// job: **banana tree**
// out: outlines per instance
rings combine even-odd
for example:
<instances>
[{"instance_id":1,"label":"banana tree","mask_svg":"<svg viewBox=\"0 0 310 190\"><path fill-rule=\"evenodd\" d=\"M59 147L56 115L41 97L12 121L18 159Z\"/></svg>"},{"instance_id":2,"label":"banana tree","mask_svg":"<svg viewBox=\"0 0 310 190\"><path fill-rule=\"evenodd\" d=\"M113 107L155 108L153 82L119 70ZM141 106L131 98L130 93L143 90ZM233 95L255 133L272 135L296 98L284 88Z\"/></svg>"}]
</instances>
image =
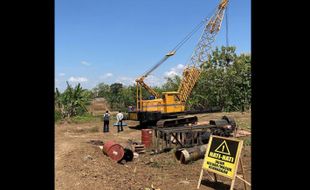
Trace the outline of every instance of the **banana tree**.
<instances>
[{"instance_id":1,"label":"banana tree","mask_svg":"<svg viewBox=\"0 0 310 190\"><path fill-rule=\"evenodd\" d=\"M90 96L86 89L82 89L80 83L76 86L73 88L67 81L67 86L66 90L62 93L60 93L57 88L56 90L55 97L55 102L56 106L59 110L61 113L63 118L69 118L76 115L81 114L87 111L86 106L86 104L89 102Z\"/></svg>"}]
</instances>

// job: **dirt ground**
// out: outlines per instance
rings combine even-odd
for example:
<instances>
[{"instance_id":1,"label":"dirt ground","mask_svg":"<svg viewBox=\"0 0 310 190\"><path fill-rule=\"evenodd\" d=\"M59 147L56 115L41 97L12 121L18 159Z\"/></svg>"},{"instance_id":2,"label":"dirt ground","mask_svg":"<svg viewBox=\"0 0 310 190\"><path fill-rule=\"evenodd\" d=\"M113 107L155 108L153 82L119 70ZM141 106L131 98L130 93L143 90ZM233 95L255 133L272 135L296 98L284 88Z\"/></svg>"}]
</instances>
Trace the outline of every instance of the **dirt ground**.
<instances>
[{"instance_id":1,"label":"dirt ground","mask_svg":"<svg viewBox=\"0 0 310 190\"><path fill-rule=\"evenodd\" d=\"M101 151L99 147L90 143L91 140L99 140L104 142L108 140L112 140L126 147L128 138L140 142L141 140L141 131L124 126L124 132L117 134L117 128L112 126L110 121L110 133L102 133L102 122L98 121L93 122L78 124L55 124L55 184L56 190L94 190L98 189L103 190L144 190L152 186L161 190L189 190L196 189L203 161L203 158L187 165L180 164L176 160L173 151L155 155L151 155L147 153L138 155L140 156L131 162L127 162L125 165L119 164L112 160ZM224 113L198 114L199 122L208 121L211 119L220 119L223 115L232 116L236 121L238 126L250 132L250 113L238 113ZM200 188L201 190L220 189L229 189L231 180L218 176L218 183L211 182L208 176L204 175ZM248 142L241 152L246 174L246 179L251 183L251 147ZM235 189L243 189L243 183L237 179L235 185ZM130 121L125 121L130 126L135 126L138 122ZM250 139L250 136L240 138L246 138Z\"/></svg>"}]
</instances>

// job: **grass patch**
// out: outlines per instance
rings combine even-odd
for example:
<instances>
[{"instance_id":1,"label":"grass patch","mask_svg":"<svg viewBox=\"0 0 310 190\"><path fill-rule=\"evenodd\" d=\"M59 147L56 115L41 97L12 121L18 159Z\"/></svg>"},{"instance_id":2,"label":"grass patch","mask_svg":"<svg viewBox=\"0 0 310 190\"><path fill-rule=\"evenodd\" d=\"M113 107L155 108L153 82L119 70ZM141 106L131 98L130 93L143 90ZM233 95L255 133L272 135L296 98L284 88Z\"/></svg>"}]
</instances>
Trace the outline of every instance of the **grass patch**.
<instances>
[{"instance_id":1,"label":"grass patch","mask_svg":"<svg viewBox=\"0 0 310 190\"><path fill-rule=\"evenodd\" d=\"M244 140L244 146L251 146L251 136L250 136L246 138Z\"/></svg>"},{"instance_id":2,"label":"grass patch","mask_svg":"<svg viewBox=\"0 0 310 190\"><path fill-rule=\"evenodd\" d=\"M85 123L89 122L100 121L101 117L99 116L93 116L89 114L85 114L80 116L75 116L70 119L70 122L75 123Z\"/></svg>"},{"instance_id":3,"label":"grass patch","mask_svg":"<svg viewBox=\"0 0 310 190\"><path fill-rule=\"evenodd\" d=\"M242 122L238 123L238 127L242 129L251 129L251 125L249 123L245 123Z\"/></svg>"}]
</instances>

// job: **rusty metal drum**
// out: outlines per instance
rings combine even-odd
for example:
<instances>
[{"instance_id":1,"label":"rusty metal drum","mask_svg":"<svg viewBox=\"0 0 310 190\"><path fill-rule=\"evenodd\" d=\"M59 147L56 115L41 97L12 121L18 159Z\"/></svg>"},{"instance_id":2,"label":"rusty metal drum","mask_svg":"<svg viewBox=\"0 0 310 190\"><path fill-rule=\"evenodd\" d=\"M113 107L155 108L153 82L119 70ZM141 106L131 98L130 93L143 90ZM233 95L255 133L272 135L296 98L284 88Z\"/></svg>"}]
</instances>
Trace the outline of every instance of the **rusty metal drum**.
<instances>
[{"instance_id":1,"label":"rusty metal drum","mask_svg":"<svg viewBox=\"0 0 310 190\"><path fill-rule=\"evenodd\" d=\"M141 134L142 132L141 136L141 140L142 144L146 145L145 146L145 148L147 148L151 146L152 144L152 140L153 130L151 129L142 129Z\"/></svg>"},{"instance_id":2,"label":"rusty metal drum","mask_svg":"<svg viewBox=\"0 0 310 190\"><path fill-rule=\"evenodd\" d=\"M112 160L119 161L123 158L125 152L123 147L120 145L112 141L107 141L106 143L105 141L103 148L103 152L109 156Z\"/></svg>"}]
</instances>

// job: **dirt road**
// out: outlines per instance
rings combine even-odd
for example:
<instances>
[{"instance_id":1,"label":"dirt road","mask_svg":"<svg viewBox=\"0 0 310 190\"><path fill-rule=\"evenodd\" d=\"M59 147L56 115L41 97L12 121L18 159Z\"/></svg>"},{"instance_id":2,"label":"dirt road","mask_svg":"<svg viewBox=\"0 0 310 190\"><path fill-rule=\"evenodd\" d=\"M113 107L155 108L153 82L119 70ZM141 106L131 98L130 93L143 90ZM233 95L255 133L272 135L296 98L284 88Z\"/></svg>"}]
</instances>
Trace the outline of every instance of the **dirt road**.
<instances>
[{"instance_id":1,"label":"dirt road","mask_svg":"<svg viewBox=\"0 0 310 190\"><path fill-rule=\"evenodd\" d=\"M90 143L91 140L99 140L104 142L108 140L112 140L126 146L128 138L141 142L141 131L124 127L124 132L117 133L116 127L110 126L110 133L106 134L102 133L102 122L91 122L80 124L57 124L55 127L55 182L56 190L94 190L98 189L103 190L143 190L152 186L161 190L171 190L175 189L182 190L187 190L196 189L197 184L203 160L199 160L187 165L182 165L177 162L172 152L165 153L156 155L142 154L136 159L123 165L116 163L102 153L99 147ZM218 119L224 115L233 116L237 122L243 125L250 125L250 113L216 113L212 114L199 114L199 121L207 121L211 119ZM219 183L215 184L209 181L205 174L200 190L221 189L229 189L230 180L223 177L218 176ZM250 182L251 170L251 146L245 146L242 152L242 157L245 165L246 177ZM235 189L243 189L243 183L236 179ZM131 121L126 121L130 126L134 126L138 123Z\"/></svg>"}]
</instances>

